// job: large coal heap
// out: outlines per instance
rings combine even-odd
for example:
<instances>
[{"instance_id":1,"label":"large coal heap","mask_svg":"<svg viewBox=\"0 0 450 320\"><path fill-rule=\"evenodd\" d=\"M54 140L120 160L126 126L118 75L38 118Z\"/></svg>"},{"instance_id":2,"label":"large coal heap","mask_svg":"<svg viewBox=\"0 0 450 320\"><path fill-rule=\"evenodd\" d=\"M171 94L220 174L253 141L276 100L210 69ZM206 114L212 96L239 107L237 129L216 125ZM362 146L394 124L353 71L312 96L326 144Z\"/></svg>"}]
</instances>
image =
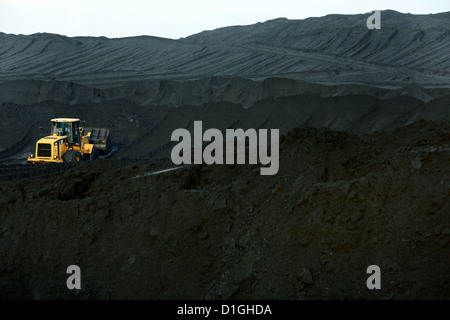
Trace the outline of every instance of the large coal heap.
<instances>
[{"instance_id":1,"label":"large coal heap","mask_svg":"<svg viewBox=\"0 0 450 320\"><path fill-rule=\"evenodd\" d=\"M122 162L101 160L55 172L45 171L23 178L17 170L15 179L1 182L1 226L0 297L10 299L318 299L449 299L448 276L450 229L448 196L450 185L449 159L450 125L421 121L395 131L365 135L355 135L323 128L294 129L283 137L280 148L280 170L276 176L260 176L259 165L195 165L159 174L151 174L174 165L167 161ZM82 289L76 294L66 288L66 267L76 264L82 269ZM368 290L366 286L368 265L379 265L382 276L382 290Z\"/></svg>"},{"instance_id":2,"label":"large coal heap","mask_svg":"<svg viewBox=\"0 0 450 320\"><path fill-rule=\"evenodd\" d=\"M207 31L179 40L145 37L110 39L103 37L66 37L54 34L14 35L0 33L0 257L0 298L5 299L449 299L450 227L449 213L450 97L450 13L414 15L382 10L381 30L366 29L368 15L337 15L299 20L277 19L248 26L236 26ZM194 121L202 121L204 128L280 129L280 167L276 176L260 176L260 165L193 165L175 168L169 156L174 145L170 134L180 127L192 132ZM27 152L33 152L36 140L47 133L50 118L73 117L85 120L87 126L109 128L116 153L109 159L74 165L25 165ZM78 265L82 273L82 291L67 290L67 266ZM381 268L382 290L367 290L367 269L372 264Z\"/></svg>"}]
</instances>

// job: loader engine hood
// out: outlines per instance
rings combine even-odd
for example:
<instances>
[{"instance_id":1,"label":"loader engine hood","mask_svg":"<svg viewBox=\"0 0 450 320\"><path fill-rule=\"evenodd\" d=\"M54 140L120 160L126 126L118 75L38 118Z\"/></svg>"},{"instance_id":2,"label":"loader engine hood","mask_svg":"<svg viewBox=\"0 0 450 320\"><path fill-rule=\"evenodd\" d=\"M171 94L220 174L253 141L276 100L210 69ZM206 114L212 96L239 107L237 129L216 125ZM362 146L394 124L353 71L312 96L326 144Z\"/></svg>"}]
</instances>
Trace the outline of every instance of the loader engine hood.
<instances>
[{"instance_id":1,"label":"loader engine hood","mask_svg":"<svg viewBox=\"0 0 450 320\"><path fill-rule=\"evenodd\" d=\"M48 143L52 144L56 142L60 143L64 143L64 140L67 140L67 136L47 136L38 140L37 143Z\"/></svg>"}]
</instances>

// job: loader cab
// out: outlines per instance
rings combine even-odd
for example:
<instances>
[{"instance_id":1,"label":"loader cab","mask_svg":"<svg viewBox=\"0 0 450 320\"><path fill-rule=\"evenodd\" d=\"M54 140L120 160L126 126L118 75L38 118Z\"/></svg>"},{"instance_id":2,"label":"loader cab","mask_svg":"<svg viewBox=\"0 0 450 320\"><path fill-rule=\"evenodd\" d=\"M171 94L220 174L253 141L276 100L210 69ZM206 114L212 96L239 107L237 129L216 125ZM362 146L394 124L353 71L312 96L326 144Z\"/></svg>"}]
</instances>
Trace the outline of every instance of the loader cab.
<instances>
[{"instance_id":1,"label":"loader cab","mask_svg":"<svg viewBox=\"0 0 450 320\"><path fill-rule=\"evenodd\" d=\"M67 142L72 145L80 145L81 140L80 129L80 119L66 118L57 118L51 120L51 130L50 135L55 136L67 136Z\"/></svg>"}]
</instances>

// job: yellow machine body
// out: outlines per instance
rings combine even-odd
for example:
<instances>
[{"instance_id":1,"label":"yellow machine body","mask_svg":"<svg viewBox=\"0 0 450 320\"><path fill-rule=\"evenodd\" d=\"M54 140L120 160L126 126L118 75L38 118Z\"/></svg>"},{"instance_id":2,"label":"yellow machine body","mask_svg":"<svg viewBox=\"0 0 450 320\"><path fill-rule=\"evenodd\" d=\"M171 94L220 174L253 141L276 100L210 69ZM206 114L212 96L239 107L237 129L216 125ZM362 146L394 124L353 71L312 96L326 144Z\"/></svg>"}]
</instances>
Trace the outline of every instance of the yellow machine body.
<instances>
[{"instance_id":1,"label":"yellow machine body","mask_svg":"<svg viewBox=\"0 0 450 320\"><path fill-rule=\"evenodd\" d=\"M51 120L51 135L44 137L38 140L35 147L35 154L29 155L27 161L30 163L58 163L80 161L95 156L94 159L98 158L98 154L94 144L89 142L90 131L87 135L83 135L85 127L80 125L80 119L72 118L57 118ZM96 156L92 153L97 153Z\"/></svg>"}]
</instances>

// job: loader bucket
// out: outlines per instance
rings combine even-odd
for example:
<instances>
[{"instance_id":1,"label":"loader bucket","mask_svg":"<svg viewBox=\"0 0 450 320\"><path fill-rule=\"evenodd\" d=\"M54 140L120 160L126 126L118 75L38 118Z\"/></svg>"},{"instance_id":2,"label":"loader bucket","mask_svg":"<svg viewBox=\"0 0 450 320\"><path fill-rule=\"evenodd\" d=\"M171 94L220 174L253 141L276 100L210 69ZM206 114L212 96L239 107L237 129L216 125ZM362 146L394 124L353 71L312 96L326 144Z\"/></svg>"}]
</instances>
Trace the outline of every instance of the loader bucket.
<instances>
[{"instance_id":1,"label":"loader bucket","mask_svg":"<svg viewBox=\"0 0 450 320\"><path fill-rule=\"evenodd\" d=\"M90 133L90 135L88 138L90 143L94 144L94 145L98 150L100 155L108 155L111 150L111 144L109 134L110 134L109 129L105 128L85 128L85 130L84 134L87 135Z\"/></svg>"}]
</instances>

